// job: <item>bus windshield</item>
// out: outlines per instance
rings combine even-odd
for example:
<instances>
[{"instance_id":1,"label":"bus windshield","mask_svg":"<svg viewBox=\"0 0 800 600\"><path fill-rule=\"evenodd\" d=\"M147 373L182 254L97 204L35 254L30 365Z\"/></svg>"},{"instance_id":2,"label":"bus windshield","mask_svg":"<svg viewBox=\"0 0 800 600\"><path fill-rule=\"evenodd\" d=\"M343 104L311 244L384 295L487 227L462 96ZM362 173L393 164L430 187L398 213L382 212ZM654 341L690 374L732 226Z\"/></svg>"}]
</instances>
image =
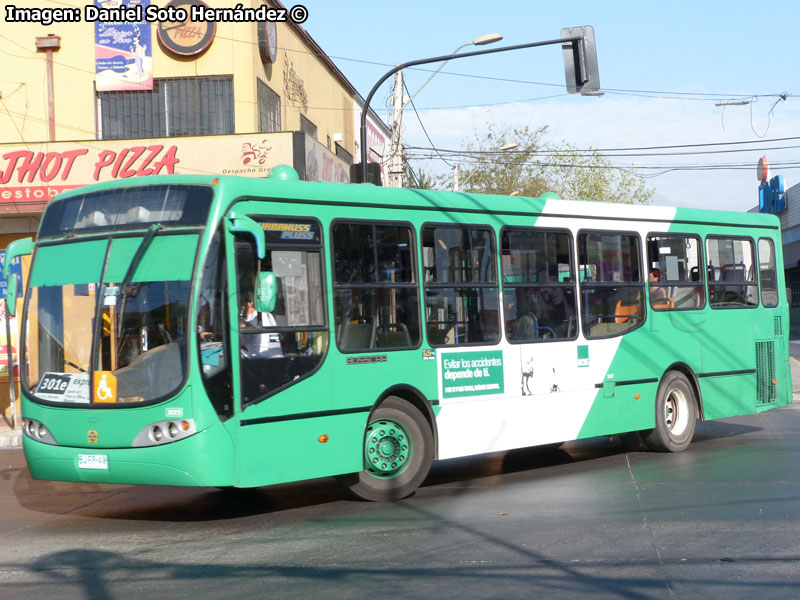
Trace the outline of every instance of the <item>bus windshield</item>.
<instances>
[{"instance_id":1,"label":"bus windshield","mask_svg":"<svg viewBox=\"0 0 800 600\"><path fill-rule=\"evenodd\" d=\"M28 321L30 325L25 337L24 350L28 365L24 375L26 385L37 400L78 405L100 402L126 404L154 401L176 391L185 378L188 311L191 287L191 276L198 240L197 234L147 237L131 237L40 248L32 275L28 301ZM92 378L99 377L116 384L115 393L105 399L92 394ZM96 247L111 245L96 263L80 260ZM57 269L62 264L84 265L77 279L69 267ZM155 260L165 252L173 257L171 261ZM128 272L139 263L134 275Z\"/></svg>"},{"instance_id":2,"label":"bus windshield","mask_svg":"<svg viewBox=\"0 0 800 600\"><path fill-rule=\"evenodd\" d=\"M184 329L186 321L190 287L190 281L155 281L132 284L124 292L118 282L104 284L102 293L101 324L98 333L96 372L112 372L117 382L116 403L142 402L156 399L175 390L183 380L186 353ZM97 301L97 284L32 287L29 313L37 325L37 337L29 336L27 346L31 368L27 384L39 399L57 402L86 404L92 401L89 385L89 374L92 369L91 347L93 315Z\"/></svg>"}]
</instances>

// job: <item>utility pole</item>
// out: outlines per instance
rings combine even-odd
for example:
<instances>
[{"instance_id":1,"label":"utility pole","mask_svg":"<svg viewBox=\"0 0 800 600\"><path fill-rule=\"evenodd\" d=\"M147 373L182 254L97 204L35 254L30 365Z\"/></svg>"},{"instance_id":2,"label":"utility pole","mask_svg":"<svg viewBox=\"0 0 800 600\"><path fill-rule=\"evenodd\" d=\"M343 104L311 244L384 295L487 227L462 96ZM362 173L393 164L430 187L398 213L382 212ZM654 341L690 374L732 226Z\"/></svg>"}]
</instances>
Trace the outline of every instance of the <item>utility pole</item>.
<instances>
[{"instance_id":1,"label":"utility pole","mask_svg":"<svg viewBox=\"0 0 800 600\"><path fill-rule=\"evenodd\" d=\"M56 137L55 116L54 84L53 69L53 51L59 51L61 39L56 35L50 34L43 37L36 37L36 50L46 52L46 73L48 96L48 127L49 141L55 141Z\"/></svg>"},{"instance_id":2,"label":"utility pole","mask_svg":"<svg viewBox=\"0 0 800 600\"><path fill-rule=\"evenodd\" d=\"M365 99L360 122L360 148L361 158L360 165L363 181L368 180L367 157L367 116L371 100L380 87L390 76L410 67L476 56L524 49L549 45L561 44L564 58L567 87L568 92L595 95L600 88L593 28L589 26L562 29L561 38L557 39L476 51L457 54L458 50L448 55L413 60L397 65L386 73L375 83ZM484 45L501 39L500 35L490 35L472 41L473 45ZM395 101L395 111L399 104Z\"/></svg>"},{"instance_id":3,"label":"utility pole","mask_svg":"<svg viewBox=\"0 0 800 600\"><path fill-rule=\"evenodd\" d=\"M459 163L455 163L454 167L453 180L453 191L458 193L459 189Z\"/></svg>"},{"instance_id":4,"label":"utility pole","mask_svg":"<svg viewBox=\"0 0 800 600\"><path fill-rule=\"evenodd\" d=\"M393 98L394 114L392 135L390 149L390 159L388 173L388 187L403 188L404 171L402 142L401 137L403 106L403 78L402 71L396 71L395 76L394 91Z\"/></svg>"}]
</instances>

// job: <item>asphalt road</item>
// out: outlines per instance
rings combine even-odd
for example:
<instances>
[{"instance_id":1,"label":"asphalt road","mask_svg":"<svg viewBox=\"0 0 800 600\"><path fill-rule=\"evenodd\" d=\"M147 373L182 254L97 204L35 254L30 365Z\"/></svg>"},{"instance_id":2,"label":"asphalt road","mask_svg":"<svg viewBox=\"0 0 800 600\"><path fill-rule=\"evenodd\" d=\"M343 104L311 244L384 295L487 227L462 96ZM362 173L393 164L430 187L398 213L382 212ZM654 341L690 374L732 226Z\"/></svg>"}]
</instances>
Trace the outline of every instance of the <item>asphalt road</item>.
<instances>
[{"instance_id":1,"label":"asphalt road","mask_svg":"<svg viewBox=\"0 0 800 600\"><path fill-rule=\"evenodd\" d=\"M800 404L754 416L699 425L694 444L681 455L626 451L618 440L602 438L568 444L559 450L532 449L437 463L426 484L412 497L396 503L372 504L348 499L331 478L237 493L202 489L91 485L31 481L20 450L0 450L0 598L51 597L61 599L192 598L504 598L797 598L800 593Z\"/></svg>"},{"instance_id":2,"label":"asphalt road","mask_svg":"<svg viewBox=\"0 0 800 600\"><path fill-rule=\"evenodd\" d=\"M800 339L796 339L792 338L790 341L790 356L794 359L800 361Z\"/></svg>"}]
</instances>

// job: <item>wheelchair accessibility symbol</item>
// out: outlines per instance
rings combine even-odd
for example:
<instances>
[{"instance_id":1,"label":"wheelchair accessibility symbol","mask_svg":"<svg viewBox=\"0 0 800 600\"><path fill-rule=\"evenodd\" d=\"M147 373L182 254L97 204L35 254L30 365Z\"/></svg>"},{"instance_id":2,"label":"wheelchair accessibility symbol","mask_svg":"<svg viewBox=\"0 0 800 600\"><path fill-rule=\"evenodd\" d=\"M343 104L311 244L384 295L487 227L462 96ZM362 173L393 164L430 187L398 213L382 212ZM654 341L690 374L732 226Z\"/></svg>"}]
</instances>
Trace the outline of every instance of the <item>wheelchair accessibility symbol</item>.
<instances>
[{"instance_id":1,"label":"wheelchair accessibility symbol","mask_svg":"<svg viewBox=\"0 0 800 600\"><path fill-rule=\"evenodd\" d=\"M93 399L95 403L116 403L117 399L117 379L110 371L96 371L94 374L94 382Z\"/></svg>"}]
</instances>

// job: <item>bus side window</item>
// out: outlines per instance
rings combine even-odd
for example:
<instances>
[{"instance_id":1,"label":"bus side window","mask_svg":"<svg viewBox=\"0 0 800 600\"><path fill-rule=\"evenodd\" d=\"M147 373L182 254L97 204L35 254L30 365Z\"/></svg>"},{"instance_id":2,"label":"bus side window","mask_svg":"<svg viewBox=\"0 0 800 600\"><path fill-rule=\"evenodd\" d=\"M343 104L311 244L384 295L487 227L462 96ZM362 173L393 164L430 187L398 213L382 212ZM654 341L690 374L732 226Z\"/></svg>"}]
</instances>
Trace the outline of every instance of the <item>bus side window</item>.
<instances>
[{"instance_id":1,"label":"bus side window","mask_svg":"<svg viewBox=\"0 0 800 600\"><path fill-rule=\"evenodd\" d=\"M230 361L230 345L228 308L226 298L226 260L223 234L221 228L214 234L201 275L196 327L203 379L208 396L220 418L225 419L233 415L233 400Z\"/></svg>"},{"instance_id":2,"label":"bus side window","mask_svg":"<svg viewBox=\"0 0 800 600\"><path fill-rule=\"evenodd\" d=\"M327 329L324 304L321 226L318 221L307 217L297 217L249 215L260 224L265 234L265 257L259 260L252 236L235 234L236 289L239 308L238 330L242 399L244 405L260 401L310 375L322 361L327 345ZM265 273L272 273L267 279L275 281L275 303L271 310L265 311L263 304L256 305L256 294Z\"/></svg>"},{"instance_id":3,"label":"bus side window","mask_svg":"<svg viewBox=\"0 0 800 600\"><path fill-rule=\"evenodd\" d=\"M758 305L758 285L755 274L755 251L753 240L746 238L727 238L709 236L706 240L706 249L709 278L709 303L712 308L737 308L754 307Z\"/></svg>"},{"instance_id":4,"label":"bus side window","mask_svg":"<svg viewBox=\"0 0 800 600\"><path fill-rule=\"evenodd\" d=\"M578 260L587 275L580 285L582 297L582 325L587 338L600 338L621 335L640 326L645 320L644 285L640 260L639 237L634 234L610 232L581 232L578 237Z\"/></svg>"},{"instance_id":5,"label":"bus side window","mask_svg":"<svg viewBox=\"0 0 800 600\"><path fill-rule=\"evenodd\" d=\"M570 234L565 231L553 231L530 228L503 228L501 235L504 312L506 335L511 342L547 341L573 339L577 336L575 281Z\"/></svg>"},{"instance_id":6,"label":"bus side window","mask_svg":"<svg viewBox=\"0 0 800 600\"><path fill-rule=\"evenodd\" d=\"M695 309L704 307L705 302L704 288L700 266L701 262L701 245L699 237L690 235L668 234L650 234L647 239L648 294L651 308L657 311Z\"/></svg>"},{"instance_id":7,"label":"bus side window","mask_svg":"<svg viewBox=\"0 0 800 600\"><path fill-rule=\"evenodd\" d=\"M764 307L774 307L778 306L778 285L776 261L774 244L772 240L767 238L760 238L758 242L758 253L759 275L761 291L761 302Z\"/></svg>"},{"instance_id":8,"label":"bus side window","mask_svg":"<svg viewBox=\"0 0 800 600\"><path fill-rule=\"evenodd\" d=\"M421 336L419 316L419 294L413 250L414 245L411 227L403 224L383 223L378 224L361 221L336 221L332 226L332 265L333 269L336 342L341 351L348 352L414 348L419 346Z\"/></svg>"},{"instance_id":9,"label":"bus side window","mask_svg":"<svg viewBox=\"0 0 800 600\"><path fill-rule=\"evenodd\" d=\"M425 278L425 314L428 342L434 346L469 344L494 344L500 341L499 305L494 238L492 230L484 226L427 225L422 228L422 247Z\"/></svg>"}]
</instances>

